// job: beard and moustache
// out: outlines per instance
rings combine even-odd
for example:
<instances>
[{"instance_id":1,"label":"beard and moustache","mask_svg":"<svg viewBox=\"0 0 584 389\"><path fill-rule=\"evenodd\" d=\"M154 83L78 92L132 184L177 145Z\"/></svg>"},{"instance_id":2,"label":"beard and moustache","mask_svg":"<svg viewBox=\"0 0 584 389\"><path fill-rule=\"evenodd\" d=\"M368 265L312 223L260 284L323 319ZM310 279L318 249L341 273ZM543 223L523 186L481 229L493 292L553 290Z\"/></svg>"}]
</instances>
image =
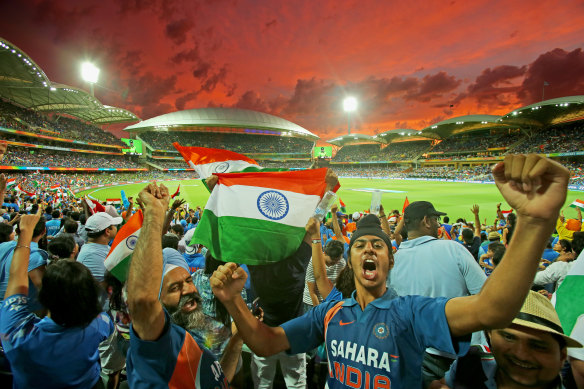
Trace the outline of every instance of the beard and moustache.
<instances>
[{"instance_id":1,"label":"beard and moustache","mask_svg":"<svg viewBox=\"0 0 584 389\"><path fill-rule=\"evenodd\" d=\"M203 313L201 303L202 299L198 293L194 292L193 293L181 296L179 303L176 307L166 307L170 314L171 321L186 330L212 330L212 324L209 317ZM195 310L188 312L182 311L185 305L195 300L197 306L196 306Z\"/></svg>"}]
</instances>

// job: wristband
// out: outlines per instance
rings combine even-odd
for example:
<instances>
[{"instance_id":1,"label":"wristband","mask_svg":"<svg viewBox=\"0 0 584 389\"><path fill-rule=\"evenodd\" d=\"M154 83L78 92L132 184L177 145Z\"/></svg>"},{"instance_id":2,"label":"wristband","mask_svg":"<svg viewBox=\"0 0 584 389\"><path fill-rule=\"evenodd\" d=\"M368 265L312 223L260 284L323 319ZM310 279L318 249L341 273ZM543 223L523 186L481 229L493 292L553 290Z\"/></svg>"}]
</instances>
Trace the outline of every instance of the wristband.
<instances>
[{"instance_id":1,"label":"wristband","mask_svg":"<svg viewBox=\"0 0 584 389\"><path fill-rule=\"evenodd\" d=\"M312 245L313 244L321 243L321 240L319 239L313 239L312 241Z\"/></svg>"},{"instance_id":2,"label":"wristband","mask_svg":"<svg viewBox=\"0 0 584 389\"><path fill-rule=\"evenodd\" d=\"M22 245L18 245L14 248L16 249L17 248L28 248L30 251L30 246Z\"/></svg>"}]
</instances>

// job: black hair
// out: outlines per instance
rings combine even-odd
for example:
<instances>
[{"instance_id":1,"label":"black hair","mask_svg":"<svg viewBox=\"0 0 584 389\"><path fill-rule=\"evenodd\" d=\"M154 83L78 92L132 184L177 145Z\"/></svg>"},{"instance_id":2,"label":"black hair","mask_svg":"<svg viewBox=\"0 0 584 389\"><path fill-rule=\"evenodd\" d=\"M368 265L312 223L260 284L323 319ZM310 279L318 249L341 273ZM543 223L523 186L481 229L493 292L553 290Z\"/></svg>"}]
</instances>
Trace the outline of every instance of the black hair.
<instances>
[{"instance_id":1,"label":"black hair","mask_svg":"<svg viewBox=\"0 0 584 389\"><path fill-rule=\"evenodd\" d=\"M462 237L465 243L467 244L471 244L473 241L474 235L473 231L468 228L464 228L462 231Z\"/></svg>"},{"instance_id":2,"label":"black hair","mask_svg":"<svg viewBox=\"0 0 584 389\"><path fill-rule=\"evenodd\" d=\"M76 243L73 238L74 237L61 235L54 238L49 242L47 247L49 254L51 260L56 260L65 258L69 258L75 249Z\"/></svg>"},{"instance_id":3,"label":"black hair","mask_svg":"<svg viewBox=\"0 0 584 389\"><path fill-rule=\"evenodd\" d=\"M584 232L574 232L573 236L572 245L572 249L576 254L576 258L578 257L584 248Z\"/></svg>"},{"instance_id":4,"label":"black hair","mask_svg":"<svg viewBox=\"0 0 584 389\"><path fill-rule=\"evenodd\" d=\"M563 250L567 252L571 252L572 250L572 244L569 240L565 239L562 239L558 241L561 246L562 246Z\"/></svg>"},{"instance_id":5,"label":"black hair","mask_svg":"<svg viewBox=\"0 0 584 389\"><path fill-rule=\"evenodd\" d=\"M10 235L12 234L13 230L13 226L6 223L0 223L0 243L2 243L6 242L10 240Z\"/></svg>"},{"instance_id":6,"label":"black hair","mask_svg":"<svg viewBox=\"0 0 584 389\"><path fill-rule=\"evenodd\" d=\"M84 214L80 214L79 217L79 222L83 225L85 225L87 218L88 217Z\"/></svg>"},{"instance_id":7,"label":"black hair","mask_svg":"<svg viewBox=\"0 0 584 389\"><path fill-rule=\"evenodd\" d=\"M443 222L447 224L448 224L450 219L449 218L448 216L444 216L443 218Z\"/></svg>"},{"instance_id":8,"label":"black hair","mask_svg":"<svg viewBox=\"0 0 584 389\"><path fill-rule=\"evenodd\" d=\"M56 323L64 327L87 327L102 311L99 301L99 286L88 268L76 261L58 261L52 265L47 267L38 296L39 302L50 311L51 319Z\"/></svg>"},{"instance_id":9,"label":"black hair","mask_svg":"<svg viewBox=\"0 0 584 389\"><path fill-rule=\"evenodd\" d=\"M162 248L171 248L177 250L178 250L178 246L179 240L178 236L177 236L173 234L165 234L162 238Z\"/></svg>"},{"instance_id":10,"label":"black hair","mask_svg":"<svg viewBox=\"0 0 584 389\"><path fill-rule=\"evenodd\" d=\"M333 260L338 260L343 255L344 249L344 243L337 240L331 240L330 242L326 244L324 251L326 255L327 255Z\"/></svg>"},{"instance_id":11,"label":"black hair","mask_svg":"<svg viewBox=\"0 0 584 389\"><path fill-rule=\"evenodd\" d=\"M53 210L52 205L51 207L50 205L46 207L45 210L45 214L51 214Z\"/></svg>"},{"instance_id":12,"label":"black hair","mask_svg":"<svg viewBox=\"0 0 584 389\"><path fill-rule=\"evenodd\" d=\"M184 227L180 224L178 223L172 226L171 225L171 230L178 234L176 235L183 236L184 234Z\"/></svg>"},{"instance_id":13,"label":"black hair","mask_svg":"<svg viewBox=\"0 0 584 389\"><path fill-rule=\"evenodd\" d=\"M509 227L507 229L507 243L509 243L513 234L516 224L517 217L514 213L510 213L507 217L507 222L509 223Z\"/></svg>"},{"instance_id":14,"label":"black hair","mask_svg":"<svg viewBox=\"0 0 584 389\"><path fill-rule=\"evenodd\" d=\"M41 217L35 226L34 230L33 231L33 238L37 237L41 235L44 235L46 228L46 219L43 217ZM19 224L17 224L16 232L20 235L20 231Z\"/></svg>"},{"instance_id":15,"label":"black hair","mask_svg":"<svg viewBox=\"0 0 584 389\"><path fill-rule=\"evenodd\" d=\"M107 270L104 276L104 281L106 285L106 289L108 290L109 298L109 306L111 310L122 311L125 305L123 301L123 288L124 284L110 272Z\"/></svg>"},{"instance_id":16,"label":"black hair","mask_svg":"<svg viewBox=\"0 0 584 389\"><path fill-rule=\"evenodd\" d=\"M63 227L65 232L68 233L73 233L73 234L77 233L78 227L78 226L77 222L71 219L67 219L65 222Z\"/></svg>"},{"instance_id":17,"label":"black hair","mask_svg":"<svg viewBox=\"0 0 584 389\"><path fill-rule=\"evenodd\" d=\"M73 211L69 213L69 217L76 222L80 220L80 213L77 211Z\"/></svg>"},{"instance_id":18,"label":"black hair","mask_svg":"<svg viewBox=\"0 0 584 389\"><path fill-rule=\"evenodd\" d=\"M353 292L356 288L355 283L353 270L349 266L345 266L338 275L335 283L335 287L339 290L344 298L348 298Z\"/></svg>"},{"instance_id":19,"label":"black hair","mask_svg":"<svg viewBox=\"0 0 584 389\"><path fill-rule=\"evenodd\" d=\"M87 234L88 238L95 239L99 238L100 236L104 235L107 229L106 227L106 229L99 231L95 232L87 231Z\"/></svg>"},{"instance_id":20,"label":"black hair","mask_svg":"<svg viewBox=\"0 0 584 389\"><path fill-rule=\"evenodd\" d=\"M505 245L498 243L497 242L497 246L491 251L493 251L493 255L492 262L495 267L498 266L504 255L506 251Z\"/></svg>"},{"instance_id":21,"label":"black hair","mask_svg":"<svg viewBox=\"0 0 584 389\"><path fill-rule=\"evenodd\" d=\"M231 319L229 314L225 306L213 295L212 299L215 303L216 309L215 308L216 315L216 319L220 322L227 326L231 324ZM208 251L205 257L205 262L204 273L210 277L217 268L225 263L214 258Z\"/></svg>"}]
</instances>

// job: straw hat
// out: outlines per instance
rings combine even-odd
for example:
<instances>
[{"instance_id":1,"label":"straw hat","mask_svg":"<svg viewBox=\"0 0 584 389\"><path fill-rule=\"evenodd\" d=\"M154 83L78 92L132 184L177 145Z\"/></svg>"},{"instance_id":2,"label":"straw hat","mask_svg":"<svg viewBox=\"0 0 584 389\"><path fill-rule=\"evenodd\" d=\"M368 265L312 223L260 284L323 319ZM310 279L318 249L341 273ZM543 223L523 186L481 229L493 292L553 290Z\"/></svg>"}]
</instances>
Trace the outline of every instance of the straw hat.
<instances>
[{"instance_id":1,"label":"straw hat","mask_svg":"<svg viewBox=\"0 0 584 389\"><path fill-rule=\"evenodd\" d=\"M558 335L565 339L567 347L584 347L579 342L565 335L562 328L558 315L550 301L544 296L534 291L530 291L519 313L512 323L518 325Z\"/></svg>"}]
</instances>

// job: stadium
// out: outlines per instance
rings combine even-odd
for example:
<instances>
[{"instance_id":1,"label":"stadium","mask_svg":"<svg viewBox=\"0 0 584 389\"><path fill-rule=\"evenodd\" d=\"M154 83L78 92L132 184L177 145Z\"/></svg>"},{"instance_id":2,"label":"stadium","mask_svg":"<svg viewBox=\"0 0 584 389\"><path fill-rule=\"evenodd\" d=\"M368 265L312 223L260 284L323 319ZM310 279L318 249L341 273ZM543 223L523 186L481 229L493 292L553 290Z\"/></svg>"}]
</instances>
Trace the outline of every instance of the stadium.
<instances>
[{"instance_id":1,"label":"stadium","mask_svg":"<svg viewBox=\"0 0 584 389\"><path fill-rule=\"evenodd\" d=\"M562 209L568 219L577 218L584 203L584 127L584 95L564 96L514 108L502 116L478 112L449 118L420 129L398 128L369 135L350 131L345 135L325 139L312 130L275 115L248 109L221 107L208 107L180 110L149 118L142 118L127 109L107 105L85 90L51 81L38 63L11 42L0 38L0 138L8 146L0 165L6 186L2 215L6 222L15 222L28 211L38 209L40 204L50 207L54 219L77 214L78 223L81 214L112 213L124 220L124 228L143 215L139 210L132 216L128 199L136 199L143 188L150 182L163 183L176 198L166 216L162 240L182 229L175 241L177 250L181 241L183 253L194 249L199 256L213 245L194 244L186 239L185 228L195 229L204 218L210 194L209 177L200 177L192 162L187 161L174 146L216 149L237 153L255 161L262 169L294 172L328 167L338 176L340 185L335 201L340 213L327 213L329 240L346 240L339 250L348 249L350 240L345 228L374 209L373 199L379 194L384 213L379 217L395 253L407 232L398 221L409 203L427 200L452 221L457 221L452 238L463 243L463 230L476 231L471 227L479 220L477 236L488 246L493 232L508 246L513 228L505 219L512 210L496 186L492 168L514 154L540 154L567 167L570 172L567 199ZM125 245L131 253L123 259L129 263L139 232L125 230L124 242L112 237L101 245L112 245L110 253ZM389 331L385 323L376 323L374 337L383 341ZM125 283L129 270L108 269L118 279ZM126 135L121 138L114 136L109 127L122 125ZM310 371L324 381L325 367L320 371ZM178 266L168 269L164 261L163 279ZM107 377L118 376L126 376L125 367ZM251 378L245 376L239 386L248 387ZM295 226L303 237L309 227ZM193 267L188 262L189 274L206 266ZM255 309L253 302L245 296L248 308ZM248 265L271 265L259 260ZM165 286L160 282L160 302ZM399 358L391 354L392 364ZM312 237L313 245L322 242ZM250 350L245 348L248 364ZM398 213L390 223L392 212Z\"/></svg>"},{"instance_id":2,"label":"stadium","mask_svg":"<svg viewBox=\"0 0 584 389\"><path fill-rule=\"evenodd\" d=\"M310 131L284 119L260 112L231 108L204 108L168 113L127 126L126 144L101 128L117 123L134 122L140 118L125 109L104 105L84 90L51 82L34 60L8 41L2 41L0 56L2 112L0 119L0 131L12 150L0 167L11 179L35 175L43 190L58 184L80 195L89 194L100 200L119 199L121 190L134 197L141 186L128 183L167 179L171 189L182 185L182 194L192 204L204 206L209 193L197 183L197 176L171 144L178 141L181 145L217 148L235 151L256 160L260 166L268 168L306 169L317 163L321 166L329 166L342 178L339 196L347 205L350 212L368 210L372 191L383 191L382 201L386 209L401 209L406 195L412 202L432 193L436 206L453 216L467 218L471 213L457 199L470 195L480 206L489 207L501 201L491 183L490 167L510 153L540 153L566 164L572 171L569 200L573 201L584 188L582 169L584 165L584 96L571 96L548 100L515 109L505 115L469 115L454 117L431 125L421 130L397 129L369 135L355 133L331 139L321 139ZM140 153L129 153L127 143L130 138L140 145ZM316 154L317 147L329 150L329 156L320 159ZM32 193L37 189L25 184L23 188Z\"/></svg>"}]
</instances>

